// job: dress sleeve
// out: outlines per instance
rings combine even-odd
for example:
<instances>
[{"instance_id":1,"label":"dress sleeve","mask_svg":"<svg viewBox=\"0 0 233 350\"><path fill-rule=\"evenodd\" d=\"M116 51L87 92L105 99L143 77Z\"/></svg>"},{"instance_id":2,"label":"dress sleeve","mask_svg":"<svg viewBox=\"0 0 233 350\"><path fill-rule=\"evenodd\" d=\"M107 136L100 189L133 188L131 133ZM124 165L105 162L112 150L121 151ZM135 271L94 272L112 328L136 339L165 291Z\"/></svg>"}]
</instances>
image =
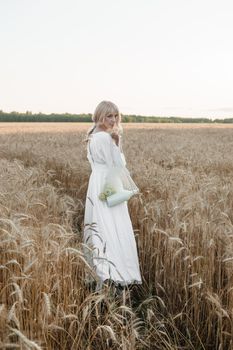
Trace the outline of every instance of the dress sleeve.
<instances>
[{"instance_id":1,"label":"dress sleeve","mask_svg":"<svg viewBox=\"0 0 233 350\"><path fill-rule=\"evenodd\" d=\"M126 163L124 155L120 150L120 148L115 144L113 144L113 157L115 166L120 167L125 167L126 165Z\"/></svg>"},{"instance_id":2,"label":"dress sleeve","mask_svg":"<svg viewBox=\"0 0 233 350\"><path fill-rule=\"evenodd\" d=\"M124 155L120 152L120 148L115 144L110 134L105 133L101 133L101 137L98 138L98 149L102 159L109 167L118 167L120 168L125 166L125 160Z\"/></svg>"},{"instance_id":3,"label":"dress sleeve","mask_svg":"<svg viewBox=\"0 0 233 350\"><path fill-rule=\"evenodd\" d=\"M106 133L102 133L101 135L102 136L98 138L98 149L102 159L104 163L106 163L109 167L113 167L114 165L114 164L113 145L112 140L110 135Z\"/></svg>"},{"instance_id":4,"label":"dress sleeve","mask_svg":"<svg viewBox=\"0 0 233 350\"><path fill-rule=\"evenodd\" d=\"M102 133L100 137L98 137L98 150L100 155L103 162L109 166L109 171L107 179L109 179L109 183L113 183L114 187L120 189L123 185L123 188L131 191L138 192L138 188L131 177L129 172L125 165L126 165L125 159L123 153L121 153L120 149L113 141L112 137L106 133ZM120 178L120 184L118 183Z\"/></svg>"}]
</instances>

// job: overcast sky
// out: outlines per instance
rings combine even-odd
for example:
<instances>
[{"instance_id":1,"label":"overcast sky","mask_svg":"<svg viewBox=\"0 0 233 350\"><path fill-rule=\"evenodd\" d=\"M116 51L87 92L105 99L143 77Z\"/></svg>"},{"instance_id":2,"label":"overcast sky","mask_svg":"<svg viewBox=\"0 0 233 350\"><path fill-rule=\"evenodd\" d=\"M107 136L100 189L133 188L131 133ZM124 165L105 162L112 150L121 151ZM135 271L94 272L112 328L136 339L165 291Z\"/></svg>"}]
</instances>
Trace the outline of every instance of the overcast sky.
<instances>
[{"instance_id":1,"label":"overcast sky","mask_svg":"<svg viewBox=\"0 0 233 350\"><path fill-rule=\"evenodd\" d=\"M7 111L26 111L52 113L92 113L96 105L103 100L110 100L116 103L123 114L179 116L233 117L233 0L58 0L0 0L0 109Z\"/></svg>"}]
</instances>

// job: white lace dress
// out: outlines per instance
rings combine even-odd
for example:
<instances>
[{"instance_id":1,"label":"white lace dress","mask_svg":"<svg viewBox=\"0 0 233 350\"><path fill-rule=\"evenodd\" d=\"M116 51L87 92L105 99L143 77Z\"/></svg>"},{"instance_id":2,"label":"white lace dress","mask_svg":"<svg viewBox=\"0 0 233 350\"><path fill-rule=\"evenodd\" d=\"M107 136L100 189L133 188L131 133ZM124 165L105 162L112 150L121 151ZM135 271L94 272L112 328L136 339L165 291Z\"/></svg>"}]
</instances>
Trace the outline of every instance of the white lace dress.
<instances>
[{"instance_id":1,"label":"white lace dress","mask_svg":"<svg viewBox=\"0 0 233 350\"><path fill-rule=\"evenodd\" d=\"M120 151L119 147L115 144L110 134L106 132L98 132L91 134L87 149L87 157L91 165L92 171L90 176L85 205L84 228L84 243L92 249L86 251L87 259L95 271L100 287L105 279L110 279L121 285L126 285L134 283L138 284L142 283L141 278L136 243L126 201L113 207L108 207L105 201L101 201L99 197L110 169L114 167L121 167L127 170L124 155Z\"/></svg>"}]
</instances>

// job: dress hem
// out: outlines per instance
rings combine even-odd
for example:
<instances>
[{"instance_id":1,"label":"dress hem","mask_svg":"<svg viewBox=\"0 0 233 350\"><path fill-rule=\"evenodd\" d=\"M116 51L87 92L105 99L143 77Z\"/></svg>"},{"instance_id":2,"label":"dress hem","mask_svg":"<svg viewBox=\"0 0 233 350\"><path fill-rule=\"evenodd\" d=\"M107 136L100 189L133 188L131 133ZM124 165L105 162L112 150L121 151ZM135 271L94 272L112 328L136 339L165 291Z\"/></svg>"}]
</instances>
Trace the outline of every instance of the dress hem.
<instances>
[{"instance_id":1,"label":"dress hem","mask_svg":"<svg viewBox=\"0 0 233 350\"><path fill-rule=\"evenodd\" d=\"M109 279L110 283L112 283L116 286L119 286L124 287L130 285L141 285L142 283L142 281L140 280L129 280L125 281L119 280L115 280ZM90 284L91 283L96 282L96 288L97 290L101 289L104 284L108 284L104 282L107 280L100 280L90 281L86 280L86 284Z\"/></svg>"}]
</instances>

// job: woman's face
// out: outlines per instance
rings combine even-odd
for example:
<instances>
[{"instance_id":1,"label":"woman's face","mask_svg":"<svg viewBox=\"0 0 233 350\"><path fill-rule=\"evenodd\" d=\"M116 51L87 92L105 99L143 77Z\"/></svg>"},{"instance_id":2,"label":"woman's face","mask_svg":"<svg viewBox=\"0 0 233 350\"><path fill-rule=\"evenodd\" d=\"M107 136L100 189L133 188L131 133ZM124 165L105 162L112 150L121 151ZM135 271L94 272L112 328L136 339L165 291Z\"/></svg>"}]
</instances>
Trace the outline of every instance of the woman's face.
<instances>
[{"instance_id":1,"label":"woman's face","mask_svg":"<svg viewBox=\"0 0 233 350\"><path fill-rule=\"evenodd\" d=\"M105 130L109 129L113 129L113 128L115 125L117 120L118 114L110 114L106 116L103 121L102 126L103 128L104 126Z\"/></svg>"}]
</instances>

